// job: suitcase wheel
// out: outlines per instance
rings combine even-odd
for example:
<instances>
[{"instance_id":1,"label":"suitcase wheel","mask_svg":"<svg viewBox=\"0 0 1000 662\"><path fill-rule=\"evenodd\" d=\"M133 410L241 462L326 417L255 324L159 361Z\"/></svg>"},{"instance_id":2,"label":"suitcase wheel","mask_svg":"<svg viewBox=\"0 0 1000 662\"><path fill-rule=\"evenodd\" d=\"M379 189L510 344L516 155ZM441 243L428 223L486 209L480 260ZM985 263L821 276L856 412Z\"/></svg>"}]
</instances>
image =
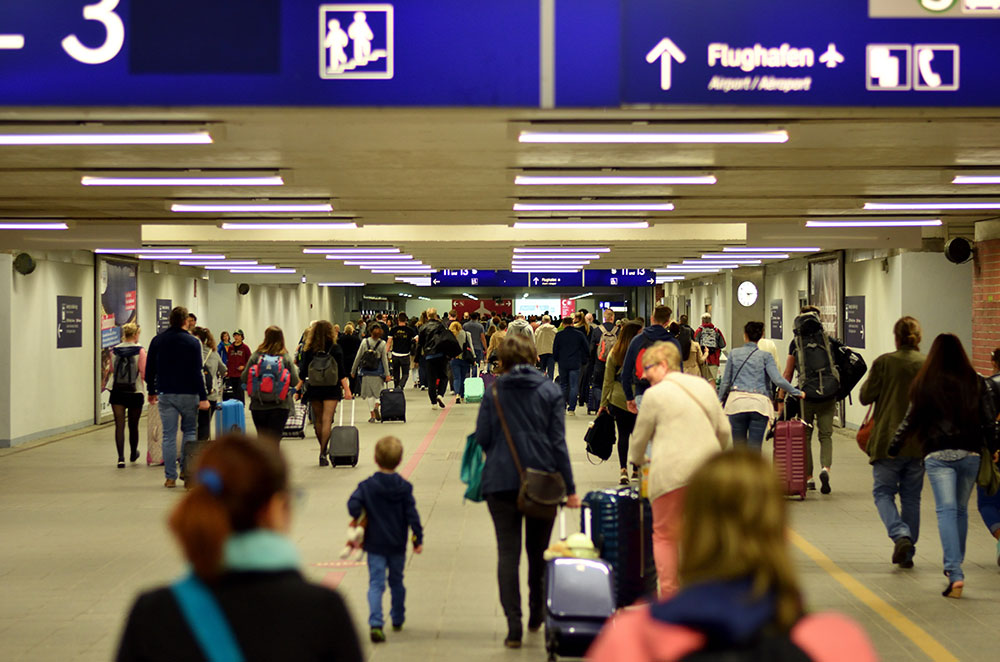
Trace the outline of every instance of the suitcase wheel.
<instances>
[{"instance_id":1,"label":"suitcase wheel","mask_svg":"<svg viewBox=\"0 0 1000 662\"><path fill-rule=\"evenodd\" d=\"M351 458L351 467L356 467L359 459L357 455L356 455Z\"/></svg>"}]
</instances>

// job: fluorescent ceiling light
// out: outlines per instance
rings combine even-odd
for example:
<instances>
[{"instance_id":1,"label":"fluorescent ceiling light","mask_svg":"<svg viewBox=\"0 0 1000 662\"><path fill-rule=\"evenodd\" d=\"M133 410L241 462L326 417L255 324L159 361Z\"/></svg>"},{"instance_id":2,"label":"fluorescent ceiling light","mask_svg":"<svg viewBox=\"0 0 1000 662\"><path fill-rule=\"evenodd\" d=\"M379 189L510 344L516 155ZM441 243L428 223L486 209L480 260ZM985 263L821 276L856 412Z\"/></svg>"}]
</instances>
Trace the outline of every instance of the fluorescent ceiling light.
<instances>
[{"instance_id":1,"label":"fluorescent ceiling light","mask_svg":"<svg viewBox=\"0 0 1000 662\"><path fill-rule=\"evenodd\" d=\"M353 255L349 256L327 255L325 259L332 260L343 261L347 263L362 261L375 261L396 262L394 261L410 262L414 261L413 255L384 255L374 254L372 255Z\"/></svg>"},{"instance_id":2,"label":"fluorescent ceiling light","mask_svg":"<svg viewBox=\"0 0 1000 662\"><path fill-rule=\"evenodd\" d=\"M1000 175L956 175L951 183L956 184L967 184L990 185L1000 184Z\"/></svg>"},{"instance_id":3,"label":"fluorescent ceiling light","mask_svg":"<svg viewBox=\"0 0 1000 662\"><path fill-rule=\"evenodd\" d=\"M698 262L692 263L685 262L680 265L680 267L685 268L691 267L695 268L704 267L718 269L736 269L743 265L735 263L702 263Z\"/></svg>"},{"instance_id":4,"label":"fluorescent ceiling light","mask_svg":"<svg viewBox=\"0 0 1000 662\"><path fill-rule=\"evenodd\" d=\"M720 267L737 268L741 266L753 266L762 264L759 260L728 261L706 260L684 260L681 264L684 266L701 266Z\"/></svg>"},{"instance_id":5,"label":"fluorescent ceiling light","mask_svg":"<svg viewBox=\"0 0 1000 662\"><path fill-rule=\"evenodd\" d=\"M872 219L870 220L810 220L806 222L806 228L855 228L878 227L907 227L938 226L942 225L942 221L938 219Z\"/></svg>"},{"instance_id":6,"label":"fluorescent ceiling light","mask_svg":"<svg viewBox=\"0 0 1000 662\"><path fill-rule=\"evenodd\" d=\"M611 248L601 247L580 246L582 247L556 247L552 248L536 247L516 247L512 250L515 253L606 253L610 252Z\"/></svg>"},{"instance_id":7,"label":"fluorescent ceiling light","mask_svg":"<svg viewBox=\"0 0 1000 662\"><path fill-rule=\"evenodd\" d=\"M596 203L514 203L513 211L529 212L534 211L605 211L614 212L637 211L672 211L676 207L671 203Z\"/></svg>"},{"instance_id":8,"label":"fluorescent ceiling light","mask_svg":"<svg viewBox=\"0 0 1000 662\"><path fill-rule=\"evenodd\" d=\"M210 134L205 130L177 132L164 131L136 132L115 131L107 127L83 127L76 133L68 127L61 127L50 132L39 132L35 127L29 132L13 132L8 128L0 134L0 145L15 146L35 146L48 145L52 146L101 145L174 145L211 144L213 140Z\"/></svg>"},{"instance_id":9,"label":"fluorescent ceiling light","mask_svg":"<svg viewBox=\"0 0 1000 662\"><path fill-rule=\"evenodd\" d=\"M349 223L222 223L220 227L224 230L339 230L357 229L356 223Z\"/></svg>"},{"instance_id":10,"label":"fluorescent ceiling light","mask_svg":"<svg viewBox=\"0 0 1000 662\"><path fill-rule=\"evenodd\" d=\"M526 143L569 144L658 144L681 143L705 143L714 144L725 143L748 144L778 144L787 142L789 137L787 131L729 132L624 132L609 133L587 132L553 132L521 131L518 142Z\"/></svg>"},{"instance_id":11,"label":"fluorescent ceiling light","mask_svg":"<svg viewBox=\"0 0 1000 662\"><path fill-rule=\"evenodd\" d=\"M584 294L583 294L573 297L570 298L570 300L577 300L591 296L593 296L593 292L589 292Z\"/></svg>"},{"instance_id":12,"label":"fluorescent ceiling light","mask_svg":"<svg viewBox=\"0 0 1000 662\"><path fill-rule=\"evenodd\" d=\"M928 203L885 203L867 202L864 206L864 210L875 211L898 211L902 210L917 211L962 210L993 210L1000 209L1000 201L993 202L950 202Z\"/></svg>"},{"instance_id":13,"label":"fluorescent ceiling light","mask_svg":"<svg viewBox=\"0 0 1000 662\"><path fill-rule=\"evenodd\" d=\"M429 267L412 267L380 268L367 269L373 273L391 274L402 273L430 273L436 270L432 267L428 266Z\"/></svg>"},{"instance_id":14,"label":"fluorescent ceiling light","mask_svg":"<svg viewBox=\"0 0 1000 662\"><path fill-rule=\"evenodd\" d=\"M789 259L790 254L774 253L751 254L750 253L736 255L732 254L704 254L700 257L705 260L732 260L737 261L745 259L763 260L778 259Z\"/></svg>"},{"instance_id":15,"label":"fluorescent ceiling light","mask_svg":"<svg viewBox=\"0 0 1000 662\"><path fill-rule=\"evenodd\" d=\"M417 298L420 300L430 301L430 298L423 296L418 296Z\"/></svg>"},{"instance_id":16,"label":"fluorescent ceiling light","mask_svg":"<svg viewBox=\"0 0 1000 662\"><path fill-rule=\"evenodd\" d=\"M716 177L711 175L703 176L554 176L541 176L519 175L515 177L515 185L690 185L709 185L717 183Z\"/></svg>"},{"instance_id":17,"label":"fluorescent ceiling light","mask_svg":"<svg viewBox=\"0 0 1000 662\"><path fill-rule=\"evenodd\" d=\"M512 259L533 259L556 260L579 260L583 259L590 260L600 259L601 255L596 253L592 254L570 254L566 253L562 254L544 254L540 253L534 254L519 254L515 253Z\"/></svg>"},{"instance_id":18,"label":"fluorescent ceiling light","mask_svg":"<svg viewBox=\"0 0 1000 662\"><path fill-rule=\"evenodd\" d=\"M284 179L279 176L259 176L255 177L247 176L243 177L199 176L193 175L188 177L139 176L125 177L97 176L83 176L80 183L84 186L248 186L284 186Z\"/></svg>"},{"instance_id":19,"label":"fluorescent ceiling light","mask_svg":"<svg viewBox=\"0 0 1000 662\"><path fill-rule=\"evenodd\" d=\"M269 265L256 263L250 264L241 264L234 262L225 261L216 263L203 265L206 270L227 270L235 268L272 269L278 268L274 265Z\"/></svg>"},{"instance_id":20,"label":"fluorescent ceiling light","mask_svg":"<svg viewBox=\"0 0 1000 662\"><path fill-rule=\"evenodd\" d=\"M252 274L256 273L265 274L292 274L296 273L296 269L286 268L269 268L271 269L263 268L234 268L229 270L230 273L239 274Z\"/></svg>"},{"instance_id":21,"label":"fluorescent ceiling light","mask_svg":"<svg viewBox=\"0 0 1000 662\"><path fill-rule=\"evenodd\" d=\"M359 282L327 282L323 283L317 283L318 286L323 287L360 287L365 286L365 283Z\"/></svg>"},{"instance_id":22,"label":"fluorescent ceiling light","mask_svg":"<svg viewBox=\"0 0 1000 662\"><path fill-rule=\"evenodd\" d=\"M171 212L184 213L311 213L332 212L332 205L328 203L314 204L278 203L172 203L170 207Z\"/></svg>"},{"instance_id":23,"label":"fluorescent ceiling light","mask_svg":"<svg viewBox=\"0 0 1000 662\"><path fill-rule=\"evenodd\" d=\"M9 222L0 222L0 230L68 230L68 225L62 222L44 223L31 223Z\"/></svg>"},{"instance_id":24,"label":"fluorescent ceiling light","mask_svg":"<svg viewBox=\"0 0 1000 662\"><path fill-rule=\"evenodd\" d=\"M729 253L766 253L773 252L782 253L805 252L820 252L822 249L818 247L769 247L765 248L745 247L724 247L722 252Z\"/></svg>"},{"instance_id":25,"label":"fluorescent ceiling light","mask_svg":"<svg viewBox=\"0 0 1000 662\"><path fill-rule=\"evenodd\" d=\"M188 260L225 260L227 256L219 254L201 254L197 255L179 254L170 255L164 254L140 254L136 257L141 260L156 260L165 261Z\"/></svg>"},{"instance_id":26,"label":"fluorescent ceiling light","mask_svg":"<svg viewBox=\"0 0 1000 662\"><path fill-rule=\"evenodd\" d=\"M699 259L684 260L683 264L706 264L729 263L751 265L761 265L761 259L753 258L752 256L749 258L742 258L744 257L734 255L730 259L711 257L707 258L703 257Z\"/></svg>"},{"instance_id":27,"label":"fluorescent ceiling light","mask_svg":"<svg viewBox=\"0 0 1000 662\"><path fill-rule=\"evenodd\" d=\"M478 300L478 297L477 297L465 292L464 292L461 294L467 298L474 300Z\"/></svg>"},{"instance_id":28,"label":"fluorescent ceiling light","mask_svg":"<svg viewBox=\"0 0 1000 662\"><path fill-rule=\"evenodd\" d=\"M518 221L513 224L514 229L647 229L649 226L648 221L628 222L536 222Z\"/></svg>"},{"instance_id":29,"label":"fluorescent ceiling light","mask_svg":"<svg viewBox=\"0 0 1000 662\"><path fill-rule=\"evenodd\" d=\"M654 273L674 273L681 272L700 273L698 272L710 273L719 272L722 267L687 267L680 265L669 265L662 269L653 269Z\"/></svg>"},{"instance_id":30,"label":"fluorescent ceiling light","mask_svg":"<svg viewBox=\"0 0 1000 662\"><path fill-rule=\"evenodd\" d=\"M188 254L192 253L192 249L188 248L149 248L127 249L105 248L99 248L92 251L97 254L164 254L171 255Z\"/></svg>"},{"instance_id":31,"label":"fluorescent ceiling light","mask_svg":"<svg viewBox=\"0 0 1000 662\"><path fill-rule=\"evenodd\" d=\"M545 268L534 267L530 268L518 268L510 270L514 273L579 273L580 269L550 268Z\"/></svg>"},{"instance_id":32,"label":"fluorescent ceiling light","mask_svg":"<svg viewBox=\"0 0 1000 662\"><path fill-rule=\"evenodd\" d=\"M346 256L356 255L379 254L397 254L402 251L398 248L387 247L365 248L319 248L303 248L303 254L326 254L335 255L342 254Z\"/></svg>"},{"instance_id":33,"label":"fluorescent ceiling light","mask_svg":"<svg viewBox=\"0 0 1000 662\"><path fill-rule=\"evenodd\" d=\"M218 266L222 265L229 266L254 266L258 265L258 261L254 260L224 260L220 261L198 260L182 260L179 264L183 266Z\"/></svg>"}]
</instances>

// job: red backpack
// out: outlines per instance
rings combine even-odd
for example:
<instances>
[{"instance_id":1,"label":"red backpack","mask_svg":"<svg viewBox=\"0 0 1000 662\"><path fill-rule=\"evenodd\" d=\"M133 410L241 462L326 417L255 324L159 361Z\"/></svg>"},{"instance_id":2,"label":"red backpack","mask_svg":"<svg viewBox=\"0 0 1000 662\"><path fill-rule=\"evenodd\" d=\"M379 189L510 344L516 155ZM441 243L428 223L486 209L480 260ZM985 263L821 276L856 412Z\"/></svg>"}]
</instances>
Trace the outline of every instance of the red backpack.
<instances>
[{"instance_id":1,"label":"red backpack","mask_svg":"<svg viewBox=\"0 0 1000 662\"><path fill-rule=\"evenodd\" d=\"M643 341L636 358L635 367L635 381L641 381L644 379L644 369L643 360L646 350L654 343L645 334L642 335Z\"/></svg>"}]
</instances>

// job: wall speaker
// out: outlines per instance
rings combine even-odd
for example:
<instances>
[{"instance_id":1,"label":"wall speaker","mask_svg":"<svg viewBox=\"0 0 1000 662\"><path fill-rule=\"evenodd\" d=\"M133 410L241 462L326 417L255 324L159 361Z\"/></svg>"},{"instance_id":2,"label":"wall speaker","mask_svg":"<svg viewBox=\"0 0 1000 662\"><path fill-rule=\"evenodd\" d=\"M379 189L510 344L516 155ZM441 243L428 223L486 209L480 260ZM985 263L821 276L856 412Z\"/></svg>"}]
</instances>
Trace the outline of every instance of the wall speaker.
<instances>
[{"instance_id":1,"label":"wall speaker","mask_svg":"<svg viewBox=\"0 0 1000 662\"><path fill-rule=\"evenodd\" d=\"M962 237L954 237L945 244L944 251L945 257L951 262L957 264L961 264L971 260L973 253L973 248L971 242Z\"/></svg>"},{"instance_id":2,"label":"wall speaker","mask_svg":"<svg viewBox=\"0 0 1000 662\"><path fill-rule=\"evenodd\" d=\"M20 253L13 259L13 268L19 273L23 275L31 274L36 269L36 262L28 253Z\"/></svg>"},{"instance_id":3,"label":"wall speaker","mask_svg":"<svg viewBox=\"0 0 1000 662\"><path fill-rule=\"evenodd\" d=\"M238 283L237 290L240 295L245 295L249 293L250 289L249 284L245 283Z\"/></svg>"}]
</instances>

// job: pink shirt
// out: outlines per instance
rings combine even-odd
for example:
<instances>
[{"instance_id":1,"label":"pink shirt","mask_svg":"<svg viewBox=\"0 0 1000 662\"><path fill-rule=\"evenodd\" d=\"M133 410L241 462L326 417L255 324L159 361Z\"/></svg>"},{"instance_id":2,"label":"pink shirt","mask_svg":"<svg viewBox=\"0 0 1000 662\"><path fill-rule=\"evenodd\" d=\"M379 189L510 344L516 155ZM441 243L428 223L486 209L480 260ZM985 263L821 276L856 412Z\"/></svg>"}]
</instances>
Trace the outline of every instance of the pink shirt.
<instances>
[{"instance_id":1,"label":"pink shirt","mask_svg":"<svg viewBox=\"0 0 1000 662\"><path fill-rule=\"evenodd\" d=\"M595 662L667 662L680 659L704 647L707 637L702 633L686 627L654 620L648 607L621 612L606 623L599 636L587 653L586 659ZM791 632L791 640L815 662L876 662L878 657L864 630L856 623L843 615L828 612L804 616Z\"/></svg>"}]
</instances>

